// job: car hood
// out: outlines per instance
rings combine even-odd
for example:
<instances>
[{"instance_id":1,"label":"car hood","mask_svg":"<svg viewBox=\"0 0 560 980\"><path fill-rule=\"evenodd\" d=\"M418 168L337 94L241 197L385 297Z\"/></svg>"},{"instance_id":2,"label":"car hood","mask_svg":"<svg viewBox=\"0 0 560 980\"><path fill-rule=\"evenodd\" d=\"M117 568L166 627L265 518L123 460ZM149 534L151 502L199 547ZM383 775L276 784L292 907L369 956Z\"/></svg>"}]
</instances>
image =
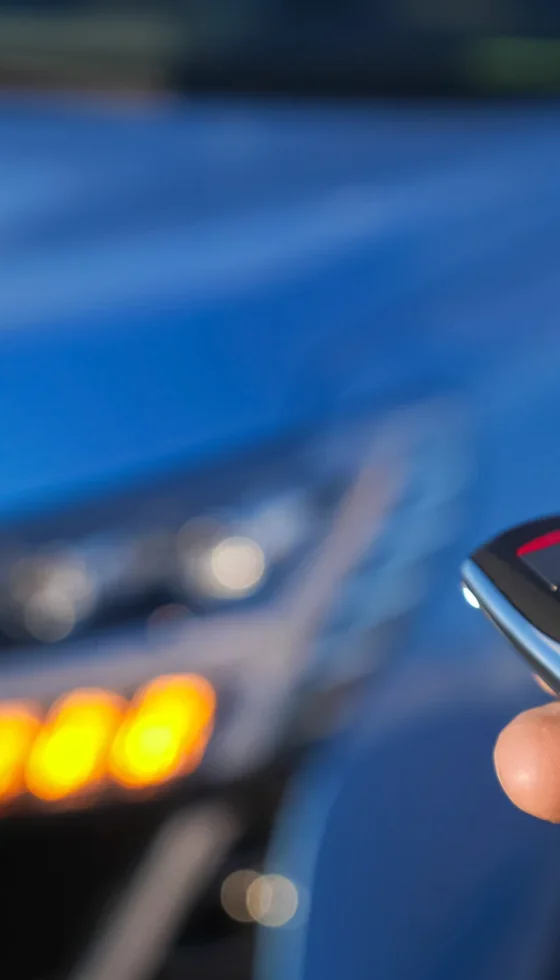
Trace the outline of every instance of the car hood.
<instances>
[{"instance_id":1,"label":"car hood","mask_svg":"<svg viewBox=\"0 0 560 980\"><path fill-rule=\"evenodd\" d=\"M464 376L510 355L526 334L527 315L558 306L559 194L557 159L560 139L556 110L390 105L329 107L201 100L143 106L14 98L0 102L0 316L0 509L4 512L46 504L76 492L128 481L136 476L258 440L346 407L365 395L383 400L411 393L422 379ZM538 330L547 330L550 318L541 315Z\"/></svg>"}]
</instances>

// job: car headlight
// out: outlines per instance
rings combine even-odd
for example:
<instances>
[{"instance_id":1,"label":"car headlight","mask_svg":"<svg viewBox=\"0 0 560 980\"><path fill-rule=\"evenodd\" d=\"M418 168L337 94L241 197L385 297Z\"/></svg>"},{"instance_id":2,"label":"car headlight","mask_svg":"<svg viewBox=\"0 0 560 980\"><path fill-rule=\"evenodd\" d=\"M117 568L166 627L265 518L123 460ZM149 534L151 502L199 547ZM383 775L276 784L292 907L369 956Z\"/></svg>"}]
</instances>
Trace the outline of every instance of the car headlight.
<instances>
[{"instance_id":1,"label":"car headlight","mask_svg":"<svg viewBox=\"0 0 560 980\"><path fill-rule=\"evenodd\" d=\"M310 439L304 439L207 471L175 477L150 489L97 507L95 513L85 508L21 525L0 537L0 631L5 644L58 642L110 623L140 620L169 604L180 604L190 614L201 615L229 605L251 600L272 586L320 532L345 487L339 470L318 472L311 467Z\"/></svg>"}]
</instances>

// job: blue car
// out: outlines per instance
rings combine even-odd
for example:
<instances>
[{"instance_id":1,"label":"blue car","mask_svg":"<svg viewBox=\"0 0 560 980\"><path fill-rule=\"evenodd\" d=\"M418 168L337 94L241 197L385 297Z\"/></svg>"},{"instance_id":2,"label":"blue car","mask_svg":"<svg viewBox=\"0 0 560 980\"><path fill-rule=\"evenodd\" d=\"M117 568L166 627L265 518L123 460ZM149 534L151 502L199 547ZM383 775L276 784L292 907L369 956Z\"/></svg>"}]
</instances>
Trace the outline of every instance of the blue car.
<instances>
[{"instance_id":1,"label":"blue car","mask_svg":"<svg viewBox=\"0 0 560 980\"><path fill-rule=\"evenodd\" d=\"M193 5L192 22L167 5L132 23L129 7L108 21L90 4L68 5L53 18L42 4L6 14L0 74L9 83L0 101L0 860L5 923L2 955L13 980L112 980L381 978L385 980L552 980L558 970L555 924L559 904L553 830L514 811L501 795L491 768L492 744L503 722L539 697L524 669L463 601L456 585L461 558L502 527L557 510L560 463L554 449L558 411L560 198L558 109L552 102L465 99L461 96L556 87L552 39L487 37L479 26L424 32L411 51L410 23L363 4L325 6L319 31L317 5L244 3L234 25L217 3ZM91 91L126 85L141 97L92 97ZM542 7L534 34L553 16Z\"/></svg>"}]
</instances>

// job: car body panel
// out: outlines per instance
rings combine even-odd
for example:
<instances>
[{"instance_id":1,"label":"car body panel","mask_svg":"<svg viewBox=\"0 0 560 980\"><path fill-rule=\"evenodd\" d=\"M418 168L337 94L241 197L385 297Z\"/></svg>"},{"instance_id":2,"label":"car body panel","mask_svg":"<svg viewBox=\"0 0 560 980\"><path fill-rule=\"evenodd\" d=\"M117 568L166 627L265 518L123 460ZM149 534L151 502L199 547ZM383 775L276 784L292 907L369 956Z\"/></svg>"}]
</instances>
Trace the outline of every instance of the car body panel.
<instances>
[{"instance_id":1,"label":"car body panel","mask_svg":"<svg viewBox=\"0 0 560 980\"><path fill-rule=\"evenodd\" d=\"M499 346L506 335L513 351L524 339L519 304L555 290L550 259L557 240L558 173L553 165L558 140L553 113L452 112L435 107L336 110L206 103L128 111L91 104L7 100L0 107L3 156L0 369L0 507L6 514L102 486L124 485L141 474L261 439L364 397L382 401L436 378L454 378L474 367L483 372L498 352L480 348L490 334ZM494 311L513 279L520 293L498 317ZM481 296L475 292L485 262L493 262ZM467 323L465 297L479 304Z\"/></svg>"}]
</instances>

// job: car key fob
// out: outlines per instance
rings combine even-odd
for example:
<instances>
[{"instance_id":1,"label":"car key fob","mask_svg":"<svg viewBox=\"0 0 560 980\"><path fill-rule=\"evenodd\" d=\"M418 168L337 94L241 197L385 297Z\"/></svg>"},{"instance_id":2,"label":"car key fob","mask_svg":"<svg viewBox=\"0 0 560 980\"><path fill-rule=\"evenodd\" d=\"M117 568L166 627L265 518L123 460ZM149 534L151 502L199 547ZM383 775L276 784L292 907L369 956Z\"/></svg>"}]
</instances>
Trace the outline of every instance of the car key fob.
<instances>
[{"instance_id":1,"label":"car key fob","mask_svg":"<svg viewBox=\"0 0 560 980\"><path fill-rule=\"evenodd\" d=\"M530 664L532 668L556 693L560 695L560 516L543 519L517 526L493 539L477 550L463 564L461 568L464 596L470 604L481 608L498 629L506 636Z\"/></svg>"}]
</instances>

